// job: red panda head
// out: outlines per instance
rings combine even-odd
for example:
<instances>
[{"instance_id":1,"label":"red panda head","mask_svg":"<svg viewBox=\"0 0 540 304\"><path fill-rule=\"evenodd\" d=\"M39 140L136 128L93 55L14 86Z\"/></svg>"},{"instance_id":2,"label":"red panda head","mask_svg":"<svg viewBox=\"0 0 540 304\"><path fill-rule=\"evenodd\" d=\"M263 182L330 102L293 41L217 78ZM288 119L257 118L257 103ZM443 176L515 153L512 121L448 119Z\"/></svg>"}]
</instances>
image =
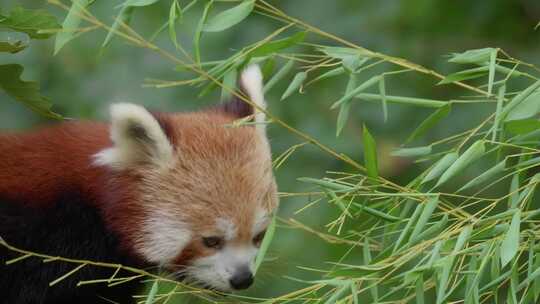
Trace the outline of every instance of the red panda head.
<instances>
[{"instance_id":1,"label":"red panda head","mask_svg":"<svg viewBox=\"0 0 540 304\"><path fill-rule=\"evenodd\" d=\"M109 167L115 176L113 184L110 188L112 202L108 203L107 218L112 226L138 255L148 262L161 265L168 269L203 285L220 290L243 289L251 285L254 260L265 231L278 204L276 184L273 176L270 150L265 131L264 114L240 100L234 99L228 104L201 112L170 114L152 114L142 107L131 104L116 104L111 107L112 122L110 132L113 146L95 154L95 164ZM258 107L265 108L265 103L262 91L262 76L258 66L251 66L242 72L240 79L240 87ZM254 124L237 127L231 127L232 121L253 114Z\"/></svg>"}]
</instances>

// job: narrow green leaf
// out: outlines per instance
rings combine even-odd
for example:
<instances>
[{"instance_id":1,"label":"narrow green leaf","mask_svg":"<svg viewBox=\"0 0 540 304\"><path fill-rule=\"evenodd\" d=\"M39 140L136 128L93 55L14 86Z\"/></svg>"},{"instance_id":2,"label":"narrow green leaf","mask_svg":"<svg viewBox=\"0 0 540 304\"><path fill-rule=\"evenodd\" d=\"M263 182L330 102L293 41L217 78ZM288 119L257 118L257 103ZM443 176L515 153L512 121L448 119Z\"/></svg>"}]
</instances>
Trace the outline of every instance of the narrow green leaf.
<instances>
[{"instance_id":1,"label":"narrow green leaf","mask_svg":"<svg viewBox=\"0 0 540 304\"><path fill-rule=\"evenodd\" d=\"M520 194L518 189L519 187L519 174L515 173L512 178L510 186L510 192L511 194L508 200L508 206L513 209L517 207L519 200Z\"/></svg>"},{"instance_id":2,"label":"narrow green leaf","mask_svg":"<svg viewBox=\"0 0 540 304\"><path fill-rule=\"evenodd\" d=\"M135 8L135 6L129 6L123 5L113 24L108 32L106 37L103 43L102 44L102 48L105 48L109 44L113 37L117 32L118 31L121 24L129 24L130 21Z\"/></svg>"},{"instance_id":3,"label":"narrow green leaf","mask_svg":"<svg viewBox=\"0 0 540 304\"><path fill-rule=\"evenodd\" d=\"M370 133L367 127L364 124L363 129L363 134L364 156L364 161L367 171L368 176L374 179L378 179L378 169L377 158L376 145L375 141L373 137Z\"/></svg>"},{"instance_id":4,"label":"narrow green leaf","mask_svg":"<svg viewBox=\"0 0 540 304\"><path fill-rule=\"evenodd\" d=\"M195 54L195 60L198 65L200 65L201 61L200 48L200 41L202 34L203 28L207 18L210 9L214 1L215 0L211 0L209 1L208 1L204 8L203 13L200 19L195 32L193 39L193 46Z\"/></svg>"},{"instance_id":5,"label":"narrow green leaf","mask_svg":"<svg viewBox=\"0 0 540 304\"><path fill-rule=\"evenodd\" d=\"M358 291L355 282L351 281L351 295L353 300L353 304L359 304L358 299Z\"/></svg>"},{"instance_id":6,"label":"narrow green leaf","mask_svg":"<svg viewBox=\"0 0 540 304\"><path fill-rule=\"evenodd\" d=\"M524 98L522 102L518 104L508 112L507 117L506 115L505 121L520 120L533 117L539 113L540 113L540 91L537 90L529 95L528 97Z\"/></svg>"},{"instance_id":7,"label":"narrow green leaf","mask_svg":"<svg viewBox=\"0 0 540 304\"><path fill-rule=\"evenodd\" d=\"M91 3L87 0L73 0L71 7L62 25L63 30L57 34L55 41L54 52L54 56L58 53L65 44L74 38L77 30L81 22L82 18L83 10Z\"/></svg>"},{"instance_id":8,"label":"narrow green leaf","mask_svg":"<svg viewBox=\"0 0 540 304\"><path fill-rule=\"evenodd\" d=\"M159 1L160 0L126 0L122 5L122 6L126 6L141 7L148 6L153 4Z\"/></svg>"},{"instance_id":9,"label":"narrow green leaf","mask_svg":"<svg viewBox=\"0 0 540 304\"><path fill-rule=\"evenodd\" d=\"M388 118L388 108L386 96L386 88L384 75L384 73L379 82L379 93L382 99L383 118L385 123L387 122Z\"/></svg>"},{"instance_id":10,"label":"narrow green leaf","mask_svg":"<svg viewBox=\"0 0 540 304\"><path fill-rule=\"evenodd\" d=\"M342 60L346 58L350 58L352 56L356 56L371 57L372 54L368 52L362 50L344 47L335 47L323 46L319 48L319 52L320 51L324 53L328 56L333 58L340 59Z\"/></svg>"},{"instance_id":11,"label":"narrow green leaf","mask_svg":"<svg viewBox=\"0 0 540 304\"><path fill-rule=\"evenodd\" d=\"M535 131L540 129L540 120L536 119L524 119L520 120L513 120L509 121L504 124L504 129L508 132L516 135L527 134ZM539 104L540 106L540 102L539 100Z\"/></svg>"},{"instance_id":12,"label":"narrow green leaf","mask_svg":"<svg viewBox=\"0 0 540 304\"><path fill-rule=\"evenodd\" d=\"M458 72L448 75L442 80L438 83L436 84L440 85L445 84L472 79L478 78L488 74L489 68L490 67L477 67L479 68L474 68Z\"/></svg>"},{"instance_id":13,"label":"narrow green leaf","mask_svg":"<svg viewBox=\"0 0 540 304\"><path fill-rule=\"evenodd\" d=\"M430 238L435 236L439 233L445 228L448 221L448 216L449 215L445 214L442 219L437 222L427 229L419 233L415 238L411 239L410 245L411 244L415 244L422 241Z\"/></svg>"},{"instance_id":14,"label":"narrow green leaf","mask_svg":"<svg viewBox=\"0 0 540 304\"><path fill-rule=\"evenodd\" d=\"M307 73L305 72L298 72L294 77L292 81L284 93L281 98L281 100L283 100L290 96L291 94L300 88L304 81L307 77Z\"/></svg>"},{"instance_id":15,"label":"narrow green leaf","mask_svg":"<svg viewBox=\"0 0 540 304\"><path fill-rule=\"evenodd\" d=\"M485 62L489 60L492 53L495 49L493 48L484 48L482 49L475 49L466 51L462 53L455 53L451 54L451 59L447 60L453 63L466 64L475 63L480 64Z\"/></svg>"},{"instance_id":16,"label":"narrow green leaf","mask_svg":"<svg viewBox=\"0 0 540 304\"><path fill-rule=\"evenodd\" d=\"M501 111L499 118L501 120L505 120L507 116L515 107L519 105L534 92L539 88L540 88L540 80L539 80L522 91L513 98L510 102L505 105Z\"/></svg>"},{"instance_id":17,"label":"narrow green leaf","mask_svg":"<svg viewBox=\"0 0 540 304\"><path fill-rule=\"evenodd\" d=\"M370 265L372 259L368 239L366 236L364 239L363 251L364 263L366 265ZM378 289L375 283L374 285L369 288L374 303L378 303Z\"/></svg>"},{"instance_id":18,"label":"narrow green leaf","mask_svg":"<svg viewBox=\"0 0 540 304\"><path fill-rule=\"evenodd\" d=\"M299 32L291 36L283 39L267 42L263 44L252 50L249 54L252 57L260 57L275 53L281 50L291 47L300 43L305 39L306 32Z\"/></svg>"},{"instance_id":19,"label":"narrow green leaf","mask_svg":"<svg viewBox=\"0 0 540 304\"><path fill-rule=\"evenodd\" d=\"M400 218L380 211L376 209L369 207L363 204L354 202L353 205L363 211L369 214L379 218L386 221L395 222L401 220Z\"/></svg>"},{"instance_id":20,"label":"narrow green leaf","mask_svg":"<svg viewBox=\"0 0 540 304\"><path fill-rule=\"evenodd\" d=\"M275 232L276 229L277 215L278 214L274 213L272 220L266 231L265 235L261 244L259 251L255 260L254 273L255 274L256 274L266 255L269 247L273 239Z\"/></svg>"},{"instance_id":21,"label":"narrow green leaf","mask_svg":"<svg viewBox=\"0 0 540 304\"><path fill-rule=\"evenodd\" d=\"M337 101L331 106L331 110L336 108L341 104L348 101L356 95L361 92L372 86L378 82L380 80L381 76L374 76L360 85L356 88L347 93L341 98Z\"/></svg>"},{"instance_id":22,"label":"narrow green leaf","mask_svg":"<svg viewBox=\"0 0 540 304\"><path fill-rule=\"evenodd\" d=\"M424 205L425 204L418 204L415 209L415 210L409 220L407 221L405 226L401 232L395 244L392 252L395 253L400 247L407 237L410 230L413 224L415 223L422 212Z\"/></svg>"},{"instance_id":23,"label":"narrow green leaf","mask_svg":"<svg viewBox=\"0 0 540 304\"><path fill-rule=\"evenodd\" d=\"M496 64L497 54L498 50L497 49L493 49L490 54L489 68L488 83L488 95L491 95L492 93L493 86L495 74L496 68L495 70Z\"/></svg>"},{"instance_id":24,"label":"narrow green leaf","mask_svg":"<svg viewBox=\"0 0 540 304\"><path fill-rule=\"evenodd\" d=\"M179 46L176 31L176 27L175 27L177 20L181 21L183 17L183 13L181 8L178 2L178 0L174 0L170 8L169 13L168 27L169 33L169 37L176 49L179 49Z\"/></svg>"},{"instance_id":25,"label":"narrow green leaf","mask_svg":"<svg viewBox=\"0 0 540 304\"><path fill-rule=\"evenodd\" d=\"M23 50L28 46L24 44L23 45L22 41L16 41L13 43L8 42L10 41L0 41L0 53L2 52L6 52L14 54L19 52Z\"/></svg>"},{"instance_id":26,"label":"narrow green leaf","mask_svg":"<svg viewBox=\"0 0 540 304\"><path fill-rule=\"evenodd\" d=\"M414 157L426 155L430 154L432 150L432 146L422 146L424 147L404 148L398 149L391 152L390 155L397 157Z\"/></svg>"},{"instance_id":27,"label":"narrow green leaf","mask_svg":"<svg viewBox=\"0 0 540 304\"><path fill-rule=\"evenodd\" d=\"M355 73L358 68L360 67L370 59L366 57L361 57L358 55L351 55L353 56L349 56L342 59L342 65L345 70L349 73Z\"/></svg>"},{"instance_id":28,"label":"narrow green leaf","mask_svg":"<svg viewBox=\"0 0 540 304\"><path fill-rule=\"evenodd\" d=\"M410 240L412 240L408 243L411 244L414 239L423 231L425 227L439 203L439 199L437 196L433 197L432 197L426 202L422 212L416 224L415 225L410 237Z\"/></svg>"},{"instance_id":29,"label":"narrow green leaf","mask_svg":"<svg viewBox=\"0 0 540 304\"><path fill-rule=\"evenodd\" d=\"M449 102L445 101L435 100L422 98L418 98L397 96L386 95L385 98L388 103L394 103L401 104L418 106L423 107L435 108L439 108L449 104ZM357 95L354 97L369 101L382 101L383 97L379 94L374 94L362 93ZM375 79L375 82L379 80Z\"/></svg>"},{"instance_id":30,"label":"narrow green leaf","mask_svg":"<svg viewBox=\"0 0 540 304\"><path fill-rule=\"evenodd\" d=\"M426 183L433 180L437 178L451 166L458 158L458 153L454 152L452 152L447 154L436 163L424 178L421 183L422 184Z\"/></svg>"},{"instance_id":31,"label":"narrow green leaf","mask_svg":"<svg viewBox=\"0 0 540 304\"><path fill-rule=\"evenodd\" d=\"M501 244L500 250L501 264L503 268L509 263L510 263L517 253L519 249L519 239L521 219L521 211L519 210L513 215L510 227L503 240Z\"/></svg>"},{"instance_id":32,"label":"narrow green leaf","mask_svg":"<svg viewBox=\"0 0 540 304\"><path fill-rule=\"evenodd\" d=\"M489 169L483 173L471 180L458 190L457 192L460 192L467 189L483 183L487 181L494 176L502 172L506 169L506 159L505 159L499 163L495 166Z\"/></svg>"},{"instance_id":33,"label":"narrow green leaf","mask_svg":"<svg viewBox=\"0 0 540 304\"><path fill-rule=\"evenodd\" d=\"M323 303L326 304L333 304L337 303L339 299L341 299L350 288L350 285L344 285L337 288L336 287L336 291Z\"/></svg>"},{"instance_id":34,"label":"narrow green leaf","mask_svg":"<svg viewBox=\"0 0 540 304\"><path fill-rule=\"evenodd\" d=\"M345 69L343 67L339 67L330 70L318 76L309 82L311 84L312 84L321 80L336 76L341 75L345 73Z\"/></svg>"},{"instance_id":35,"label":"narrow green leaf","mask_svg":"<svg viewBox=\"0 0 540 304\"><path fill-rule=\"evenodd\" d=\"M40 94L40 89L38 83L34 82L29 82L21 80L20 78L23 71L23 67L16 64L10 64L6 65L0 65L0 89L16 100L22 103L38 114L51 118L58 119L62 118L60 115L51 111L52 106L48 98L45 97Z\"/></svg>"},{"instance_id":36,"label":"narrow green leaf","mask_svg":"<svg viewBox=\"0 0 540 304\"><path fill-rule=\"evenodd\" d=\"M150 304L154 303L155 299L156 296L159 288L158 287L158 280L155 280L151 288L151 289L146 298L145 304Z\"/></svg>"},{"instance_id":37,"label":"narrow green leaf","mask_svg":"<svg viewBox=\"0 0 540 304\"><path fill-rule=\"evenodd\" d=\"M502 109L502 107L504 102L504 98L506 90L506 87L507 86L503 85L499 87L497 97L497 104L495 116L494 121L492 137L492 141L496 141L500 121L500 116Z\"/></svg>"},{"instance_id":38,"label":"narrow green leaf","mask_svg":"<svg viewBox=\"0 0 540 304\"><path fill-rule=\"evenodd\" d=\"M437 110L433 113L420 124L407 139L404 143L410 143L415 139L424 135L427 131L432 129L440 120L444 118L450 113L451 109L451 104L449 103Z\"/></svg>"},{"instance_id":39,"label":"narrow green leaf","mask_svg":"<svg viewBox=\"0 0 540 304\"><path fill-rule=\"evenodd\" d=\"M355 188L352 188L352 187L334 182L329 180L325 180L317 179L306 177L301 177L296 180L303 182L314 184L321 187L333 190L346 192L351 191Z\"/></svg>"},{"instance_id":40,"label":"narrow green leaf","mask_svg":"<svg viewBox=\"0 0 540 304\"><path fill-rule=\"evenodd\" d=\"M341 105L337 120L336 135L336 137L338 137L343 129L348 119L349 115L349 111L352 103L350 101L346 102ZM346 93L349 92L356 87L357 78L354 74L350 74L350 76L349 80L347 84Z\"/></svg>"},{"instance_id":41,"label":"narrow green leaf","mask_svg":"<svg viewBox=\"0 0 540 304\"><path fill-rule=\"evenodd\" d=\"M294 61L290 60L277 72L274 75L265 85L263 89L265 93L269 91L272 87L286 76L294 66Z\"/></svg>"},{"instance_id":42,"label":"narrow green leaf","mask_svg":"<svg viewBox=\"0 0 540 304\"><path fill-rule=\"evenodd\" d=\"M423 274L420 274L417 280L416 281L416 304L423 304L425 303L424 294L424 283Z\"/></svg>"},{"instance_id":43,"label":"narrow green leaf","mask_svg":"<svg viewBox=\"0 0 540 304\"><path fill-rule=\"evenodd\" d=\"M202 31L209 32L217 32L225 30L239 23L251 14L255 4L255 0L251 0L249 1L245 1L238 5L232 8L226 10L216 15L208 20L204 26Z\"/></svg>"},{"instance_id":44,"label":"narrow green leaf","mask_svg":"<svg viewBox=\"0 0 540 304\"><path fill-rule=\"evenodd\" d=\"M9 15L5 16L0 16L0 29L6 29L27 34L31 39L45 39L54 35L54 32L41 32L44 31L58 30L62 28L58 23L55 17L44 10L33 10L20 7L16 7L11 10Z\"/></svg>"},{"instance_id":45,"label":"narrow green leaf","mask_svg":"<svg viewBox=\"0 0 540 304\"><path fill-rule=\"evenodd\" d=\"M435 187L437 187L444 183L454 176L461 172L469 165L475 161L482 156L485 152L485 146L484 141L480 140L471 145L445 172L444 172L438 181Z\"/></svg>"}]
</instances>

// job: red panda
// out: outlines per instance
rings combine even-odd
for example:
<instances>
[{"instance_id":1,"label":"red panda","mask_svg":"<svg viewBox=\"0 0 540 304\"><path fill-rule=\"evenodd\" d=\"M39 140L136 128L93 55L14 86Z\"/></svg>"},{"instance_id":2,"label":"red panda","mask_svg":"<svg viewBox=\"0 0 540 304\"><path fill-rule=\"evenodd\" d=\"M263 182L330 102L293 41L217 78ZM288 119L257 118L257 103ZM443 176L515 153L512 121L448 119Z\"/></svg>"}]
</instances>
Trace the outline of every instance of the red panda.
<instances>
[{"instance_id":1,"label":"red panda","mask_svg":"<svg viewBox=\"0 0 540 304\"><path fill-rule=\"evenodd\" d=\"M186 113L151 113L141 106L125 103L111 105L111 124L96 122L68 122L29 133L0 135L0 235L8 244L56 256L126 264L138 267L158 266L183 279L215 290L228 291L247 288L252 284L254 260L268 224L278 204L276 183L272 171L271 153L264 126L265 114L239 99L233 98L228 103L198 112ZM42 263L38 258L28 258L12 265L5 265L5 261L19 256L0 246L0 303L104 303L104 298L122 303L131 302L131 296L139 284L120 284L119 290L100 285L76 286L78 281L106 278L112 274L104 269L85 267L54 286L48 284L71 270L73 266L60 262ZM257 66L250 66L241 73L238 86L258 107L265 108L261 72ZM238 127L229 126L234 120L252 116L255 123Z\"/></svg>"}]
</instances>

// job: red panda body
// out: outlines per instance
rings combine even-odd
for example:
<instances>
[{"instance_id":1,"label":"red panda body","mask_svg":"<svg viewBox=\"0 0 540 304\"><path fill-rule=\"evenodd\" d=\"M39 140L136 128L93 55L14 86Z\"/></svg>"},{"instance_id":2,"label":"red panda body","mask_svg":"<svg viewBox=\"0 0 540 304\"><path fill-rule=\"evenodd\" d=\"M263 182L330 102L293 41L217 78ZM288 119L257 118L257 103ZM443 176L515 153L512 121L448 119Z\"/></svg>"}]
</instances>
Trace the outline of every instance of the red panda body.
<instances>
[{"instance_id":1,"label":"red panda body","mask_svg":"<svg viewBox=\"0 0 540 304\"><path fill-rule=\"evenodd\" d=\"M252 264L270 217L277 205L276 185L272 174L270 152L263 124L264 115L237 98L222 106L192 113L153 114L138 106L130 104L116 104L111 109L111 124L91 122L71 122L29 133L0 135L0 236L9 244L24 249L56 256L125 264L137 267L160 265L179 277L200 283L204 286L224 291L247 288L252 282ZM106 303L103 298L122 303L128 303L139 283L120 285L119 290L102 285L76 286L79 281L109 278L112 271L88 266L51 287L49 283L69 272L74 266L61 262L42 263L39 259L32 257L8 266L4 262L19 255L0 247L0 294L5 295L1 303ZM262 95L262 77L257 67L250 67L241 74L240 85L252 101L260 107L266 106ZM257 126L230 127L233 121L251 115Z\"/></svg>"}]
</instances>

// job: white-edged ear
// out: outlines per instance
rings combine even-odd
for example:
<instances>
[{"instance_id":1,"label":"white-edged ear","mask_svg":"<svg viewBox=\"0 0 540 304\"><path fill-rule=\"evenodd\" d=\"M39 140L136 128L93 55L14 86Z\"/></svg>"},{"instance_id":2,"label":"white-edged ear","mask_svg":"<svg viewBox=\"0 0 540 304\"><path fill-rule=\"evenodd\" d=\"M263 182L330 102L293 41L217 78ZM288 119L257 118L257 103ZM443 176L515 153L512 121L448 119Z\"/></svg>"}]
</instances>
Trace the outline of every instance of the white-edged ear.
<instances>
[{"instance_id":1,"label":"white-edged ear","mask_svg":"<svg viewBox=\"0 0 540 304\"><path fill-rule=\"evenodd\" d=\"M110 166L116 169L127 169L137 164L146 163L151 163L160 167L165 167L169 166L173 159L173 148L164 131L154 116L143 107L138 105L127 103L117 103L110 106L111 123L110 130L110 136L114 146L101 151L95 155L95 163L98 165Z\"/></svg>"},{"instance_id":2,"label":"white-edged ear","mask_svg":"<svg viewBox=\"0 0 540 304\"><path fill-rule=\"evenodd\" d=\"M266 103L264 98L263 85L263 76L261 71L258 65L252 64L242 71L241 75L239 80L241 88L247 94L251 100L253 102L262 109L266 109ZM265 125L266 115L262 112L254 108L254 119L257 124L256 126L260 131L265 132Z\"/></svg>"}]
</instances>

